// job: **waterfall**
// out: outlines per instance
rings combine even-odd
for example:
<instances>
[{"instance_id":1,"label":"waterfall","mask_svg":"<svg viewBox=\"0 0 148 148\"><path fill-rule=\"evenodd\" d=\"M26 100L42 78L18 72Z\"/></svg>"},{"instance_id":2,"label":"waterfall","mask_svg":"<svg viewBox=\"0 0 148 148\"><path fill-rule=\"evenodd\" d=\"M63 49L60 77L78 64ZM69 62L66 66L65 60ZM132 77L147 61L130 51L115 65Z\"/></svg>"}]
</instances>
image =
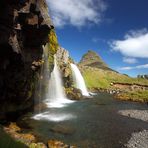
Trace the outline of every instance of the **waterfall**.
<instances>
[{"instance_id":1,"label":"waterfall","mask_svg":"<svg viewBox=\"0 0 148 148\"><path fill-rule=\"evenodd\" d=\"M76 86L76 88L80 89L81 90L83 95L85 96L89 96L89 94L86 87L85 82L82 75L80 71L76 65L71 63L72 74L74 82Z\"/></svg>"},{"instance_id":2,"label":"waterfall","mask_svg":"<svg viewBox=\"0 0 148 148\"><path fill-rule=\"evenodd\" d=\"M61 112L61 109L58 109L65 106L70 103L73 103L74 101L67 99L65 93L63 86L63 84L61 74L57 64L56 55L54 57L54 68L51 74L50 76L50 74L48 58L49 56L48 49L48 45L44 46L43 47L43 55L42 59L44 60L44 64L42 66L40 80L38 85L38 89L36 91L37 97L35 98L39 100L37 102L42 104L42 103L47 105L46 111L44 113L39 107L39 112L32 117L33 119L38 120L46 120L56 122L60 122L65 120L69 120L73 118L75 118L75 116L69 113L65 113ZM55 108L59 108L57 109L55 111Z\"/></svg>"},{"instance_id":3,"label":"waterfall","mask_svg":"<svg viewBox=\"0 0 148 148\"><path fill-rule=\"evenodd\" d=\"M65 104L73 102L73 101L70 100L66 98L66 97L63 85L61 74L59 70L56 58L56 54L54 57L54 68L50 76L49 64L48 59L49 55L48 50L48 45L44 46L43 47L43 54L42 58L44 62L44 64L42 65L40 78L36 92L35 96L37 104L44 103L50 108L50 107L54 107L59 108L65 106ZM41 110L39 107L38 112L41 112Z\"/></svg>"},{"instance_id":4,"label":"waterfall","mask_svg":"<svg viewBox=\"0 0 148 148\"><path fill-rule=\"evenodd\" d=\"M48 66L49 68L48 57L48 45L42 47L43 49L42 61L44 61L42 65L41 70L40 77L36 87L35 96L35 101L38 106L39 103L38 110L35 111L39 113L41 112L41 108L40 104L42 104L42 103L45 98L46 94L46 89L44 88L48 87L48 84L47 83L49 79L49 70Z\"/></svg>"},{"instance_id":5,"label":"waterfall","mask_svg":"<svg viewBox=\"0 0 148 148\"><path fill-rule=\"evenodd\" d=\"M64 91L63 84L61 76L57 63L56 56L54 56L54 68L52 74L51 72L51 76L48 82L49 83L48 90L47 95L46 93L46 98L45 103L50 107L63 107L65 103L69 103L73 101L67 99Z\"/></svg>"}]
</instances>

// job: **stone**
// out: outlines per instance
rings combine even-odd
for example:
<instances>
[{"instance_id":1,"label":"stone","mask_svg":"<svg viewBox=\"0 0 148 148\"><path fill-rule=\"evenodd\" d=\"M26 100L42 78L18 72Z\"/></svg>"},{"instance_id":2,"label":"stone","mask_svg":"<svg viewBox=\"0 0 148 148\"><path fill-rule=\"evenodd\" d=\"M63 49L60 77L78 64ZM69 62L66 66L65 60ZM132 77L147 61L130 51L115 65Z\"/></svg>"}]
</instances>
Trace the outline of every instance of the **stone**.
<instances>
[{"instance_id":1,"label":"stone","mask_svg":"<svg viewBox=\"0 0 148 148\"><path fill-rule=\"evenodd\" d=\"M48 106L44 103L40 103L36 105L35 104L34 111L45 110L47 107Z\"/></svg>"},{"instance_id":2,"label":"stone","mask_svg":"<svg viewBox=\"0 0 148 148\"><path fill-rule=\"evenodd\" d=\"M18 132L22 129L21 128L17 126L17 124L13 122L12 121L8 127L11 131Z\"/></svg>"},{"instance_id":3,"label":"stone","mask_svg":"<svg viewBox=\"0 0 148 148\"><path fill-rule=\"evenodd\" d=\"M83 94L82 96L81 90L80 90L76 88L70 87L72 88L67 88L65 89L67 97L73 100L79 100L83 99Z\"/></svg>"},{"instance_id":4,"label":"stone","mask_svg":"<svg viewBox=\"0 0 148 148\"><path fill-rule=\"evenodd\" d=\"M57 52L56 55L57 59L59 63L68 64L69 58L69 52L65 49L61 47L59 47Z\"/></svg>"},{"instance_id":5,"label":"stone","mask_svg":"<svg viewBox=\"0 0 148 148\"><path fill-rule=\"evenodd\" d=\"M47 146L43 143L31 143L29 146L29 148L47 148Z\"/></svg>"},{"instance_id":6,"label":"stone","mask_svg":"<svg viewBox=\"0 0 148 148\"><path fill-rule=\"evenodd\" d=\"M48 148L75 148L77 147L72 147L68 145L63 143L63 142L56 140L48 140Z\"/></svg>"},{"instance_id":7,"label":"stone","mask_svg":"<svg viewBox=\"0 0 148 148\"><path fill-rule=\"evenodd\" d=\"M31 143L36 141L36 139L34 135L30 133L21 133L21 128L16 125L16 123L9 123L11 124L7 127L4 127L4 131L10 135L11 137L22 142L23 143L27 145Z\"/></svg>"}]
</instances>

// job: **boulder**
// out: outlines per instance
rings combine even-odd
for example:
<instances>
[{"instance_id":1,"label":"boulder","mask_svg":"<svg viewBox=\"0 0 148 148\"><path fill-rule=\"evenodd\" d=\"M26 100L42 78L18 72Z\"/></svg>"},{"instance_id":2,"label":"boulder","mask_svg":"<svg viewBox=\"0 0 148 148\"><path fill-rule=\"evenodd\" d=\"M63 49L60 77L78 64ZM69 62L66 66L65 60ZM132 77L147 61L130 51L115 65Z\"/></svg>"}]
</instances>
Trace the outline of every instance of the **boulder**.
<instances>
[{"instance_id":1,"label":"boulder","mask_svg":"<svg viewBox=\"0 0 148 148\"><path fill-rule=\"evenodd\" d=\"M75 100L79 100L83 99L83 94L82 96L81 90L80 90L76 88L73 87L69 88L64 89L66 90L66 94L69 99Z\"/></svg>"},{"instance_id":2,"label":"boulder","mask_svg":"<svg viewBox=\"0 0 148 148\"><path fill-rule=\"evenodd\" d=\"M70 146L66 144L63 143L63 142L56 140L49 140L48 143L48 148L77 148L74 146Z\"/></svg>"},{"instance_id":3,"label":"boulder","mask_svg":"<svg viewBox=\"0 0 148 148\"><path fill-rule=\"evenodd\" d=\"M40 103L34 106L34 110L35 112L41 110L39 111L44 110L47 108L47 105L44 103Z\"/></svg>"}]
</instances>

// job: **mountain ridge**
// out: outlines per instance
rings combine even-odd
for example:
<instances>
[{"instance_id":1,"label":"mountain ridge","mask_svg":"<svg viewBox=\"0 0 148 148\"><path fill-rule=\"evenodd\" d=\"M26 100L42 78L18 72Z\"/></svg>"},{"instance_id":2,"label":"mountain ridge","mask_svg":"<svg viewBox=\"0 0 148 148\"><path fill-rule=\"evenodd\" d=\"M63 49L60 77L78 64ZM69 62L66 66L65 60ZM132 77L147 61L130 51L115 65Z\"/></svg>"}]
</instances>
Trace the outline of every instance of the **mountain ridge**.
<instances>
[{"instance_id":1,"label":"mountain ridge","mask_svg":"<svg viewBox=\"0 0 148 148\"><path fill-rule=\"evenodd\" d=\"M110 68L102 59L97 53L92 50L88 50L88 52L82 56L82 57L79 63L80 66L88 66L93 68L104 69L102 70L112 71L116 72L116 71Z\"/></svg>"}]
</instances>

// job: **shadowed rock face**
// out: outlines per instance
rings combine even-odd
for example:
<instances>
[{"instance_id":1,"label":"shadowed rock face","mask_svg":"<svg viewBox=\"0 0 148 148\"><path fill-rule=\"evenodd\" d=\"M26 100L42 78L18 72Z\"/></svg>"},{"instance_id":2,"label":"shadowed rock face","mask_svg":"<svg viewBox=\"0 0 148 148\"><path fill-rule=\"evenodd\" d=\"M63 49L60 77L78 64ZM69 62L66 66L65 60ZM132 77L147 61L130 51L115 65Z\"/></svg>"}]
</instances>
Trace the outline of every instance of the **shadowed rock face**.
<instances>
[{"instance_id":1,"label":"shadowed rock face","mask_svg":"<svg viewBox=\"0 0 148 148\"><path fill-rule=\"evenodd\" d=\"M2 117L9 115L11 111L14 113L13 115L17 116L17 113L25 110L29 108L33 103L32 97L35 89L35 81L37 81L40 68L41 64L35 65L33 63L40 63L42 56L42 45L48 43L48 35L53 27L48 14L48 9L46 4L44 0L1 0L0 3L0 99L1 109L0 120Z\"/></svg>"}]
</instances>

